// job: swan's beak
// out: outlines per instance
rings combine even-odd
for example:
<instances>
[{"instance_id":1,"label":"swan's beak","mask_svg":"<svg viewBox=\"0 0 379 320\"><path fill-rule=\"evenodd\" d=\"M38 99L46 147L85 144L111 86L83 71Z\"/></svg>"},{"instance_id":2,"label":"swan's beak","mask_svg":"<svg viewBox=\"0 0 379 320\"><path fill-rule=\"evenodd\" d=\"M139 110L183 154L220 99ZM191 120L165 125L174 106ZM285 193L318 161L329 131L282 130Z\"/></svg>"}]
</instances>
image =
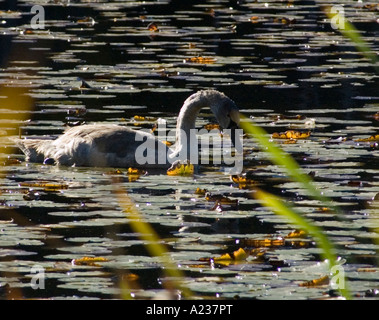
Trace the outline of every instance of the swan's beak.
<instances>
[{"instance_id":1,"label":"swan's beak","mask_svg":"<svg viewBox=\"0 0 379 320\"><path fill-rule=\"evenodd\" d=\"M239 128L240 118L239 111L237 110L232 110L229 115L231 120L227 129L231 129L231 140L234 147L236 146L236 132L235 130Z\"/></svg>"}]
</instances>

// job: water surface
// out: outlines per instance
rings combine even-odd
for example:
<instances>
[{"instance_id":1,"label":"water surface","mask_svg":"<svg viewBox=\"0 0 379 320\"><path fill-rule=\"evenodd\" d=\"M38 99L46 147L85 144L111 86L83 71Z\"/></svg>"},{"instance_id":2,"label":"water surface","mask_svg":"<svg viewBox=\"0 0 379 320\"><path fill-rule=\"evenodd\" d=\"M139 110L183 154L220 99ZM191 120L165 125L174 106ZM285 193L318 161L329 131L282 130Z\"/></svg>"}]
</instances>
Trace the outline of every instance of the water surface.
<instances>
[{"instance_id":1,"label":"water surface","mask_svg":"<svg viewBox=\"0 0 379 320\"><path fill-rule=\"evenodd\" d=\"M339 295L329 285L301 286L305 282L325 276L328 272L314 239L301 235L294 239L287 237L297 227L262 206L253 196L251 188L242 188L223 173L224 166L205 165L194 177L171 177L162 172L150 172L132 182L125 169L61 167L27 163L7 137L37 137L58 136L66 127L85 123L111 123L140 128L154 128L155 121L135 121L135 115L166 119L169 129L174 128L177 114L185 98L197 90L211 88L221 90L236 102L244 114L266 129L269 134L295 129L311 130L311 137L291 143L275 140L313 176L317 187L343 209L343 216L338 216L309 198L298 184L290 181L281 169L271 164L252 140L244 139L244 171L253 173L253 178L261 188L282 196L324 231L337 247L353 297L369 299L378 295L378 142L364 140L378 133L378 77L370 61L359 54L352 44L330 26L320 6L331 2L283 1L208 1L116 1L39 3L46 9L45 29L31 29L31 4L25 0L10 8L6 1L0 2L1 90L0 94L2 154L0 208L0 295L1 299L20 298L151 298L165 292L165 278L158 258L150 256L143 241L131 228L114 191L125 190L168 248L172 259L185 274L184 284L198 298L319 299ZM374 51L378 51L377 7L344 0L346 14L361 32ZM246 260L215 263L213 259L240 248L252 253ZM45 289L32 289L31 284L34 266L43 267L45 278ZM221 203L196 192L196 188L205 189L213 195L229 197L230 203ZM198 128L214 121L205 110L198 120ZM72 263L84 257L99 258L91 263Z\"/></svg>"}]
</instances>

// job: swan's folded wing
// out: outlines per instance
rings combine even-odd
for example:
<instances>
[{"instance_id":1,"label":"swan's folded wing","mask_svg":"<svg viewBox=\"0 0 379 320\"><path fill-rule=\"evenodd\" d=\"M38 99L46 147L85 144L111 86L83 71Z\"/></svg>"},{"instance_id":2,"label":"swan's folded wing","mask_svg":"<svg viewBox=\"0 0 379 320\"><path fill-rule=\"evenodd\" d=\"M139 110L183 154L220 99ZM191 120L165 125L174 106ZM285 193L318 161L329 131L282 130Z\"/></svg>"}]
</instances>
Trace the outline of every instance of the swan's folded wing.
<instances>
[{"instance_id":1,"label":"swan's folded wing","mask_svg":"<svg viewBox=\"0 0 379 320\"><path fill-rule=\"evenodd\" d=\"M93 145L95 148L97 153L105 155L107 166L118 167L150 167L157 168L162 167L167 167L167 156L168 150L167 146L157 140L154 135L143 131L128 130L126 127L121 129L108 131L93 137ZM148 155L153 155L153 158L146 162ZM163 152L159 159L159 152ZM92 155L92 158L96 158L96 155Z\"/></svg>"}]
</instances>

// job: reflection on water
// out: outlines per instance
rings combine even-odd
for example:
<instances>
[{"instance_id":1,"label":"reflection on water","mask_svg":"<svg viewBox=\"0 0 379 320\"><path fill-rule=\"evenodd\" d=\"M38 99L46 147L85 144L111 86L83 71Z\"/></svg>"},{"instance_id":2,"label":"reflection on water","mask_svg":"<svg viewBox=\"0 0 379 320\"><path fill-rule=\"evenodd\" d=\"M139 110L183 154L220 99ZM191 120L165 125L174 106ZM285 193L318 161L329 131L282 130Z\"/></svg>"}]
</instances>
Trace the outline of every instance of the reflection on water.
<instances>
[{"instance_id":1,"label":"reflection on water","mask_svg":"<svg viewBox=\"0 0 379 320\"><path fill-rule=\"evenodd\" d=\"M146 220L152 225L169 249L171 257L186 274L185 284L199 297L242 298L320 298L331 292L328 285L308 287L299 284L325 275L327 271L320 261L320 252L312 239L303 235L290 241L286 237L295 227L261 206L252 196L248 185L239 185L223 174L219 166L203 166L198 176L178 178L151 172L134 181L125 172L107 168L69 168L25 163L22 156L5 137L10 136L37 137L58 135L68 126L96 122L115 123L138 128L153 128L154 121L136 121L134 115L167 119L169 129L174 128L179 107L189 94L199 89L216 88L234 99L244 113L271 133L294 129L311 130L310 138L294 141L276 139L314 178L317 186L343 209L345 216L339 217L308 198L299 185L288 180L280 169L270 164L253 142L245 139L245 169L261 187L286 198L324 230L338 248L338 255L345 259L344 269L355 297L373 297L378 283L377 253L378 203L378 141L363 140L378 133L378 79L369 61L358 54L350 43L331 28L320 8L309 2L202 1L86 2L55 2L48 5L41 1L46 13L45 29L31 29L30 3L24 1L14 8L0 2L1 33L0 120L3 159L0 206L0 298L25 297L121 297L123 283L128 283L133 298L150 298L160 292L164 286L159 260L149 255L143 243L131 229L114 193L117 189L126 188ZM377 7L346 1L345 13L362 31L373 49L377 50ZM211 264L208 260L242 248L248 251L259 250L243 261ZM45 288L37 290L30 288L34 265L43 266L45 273ZM25 99L10 101L15 96L33 98L34 110L26 110ZM92 263L76 264L71 261L85 257L105 258ZM198 121L199 128L214 120L205 112ZM213 197L197 192L197 188L207 190ZM221 195L231 201L219 202Z\"/></svg>"}]
</instances>

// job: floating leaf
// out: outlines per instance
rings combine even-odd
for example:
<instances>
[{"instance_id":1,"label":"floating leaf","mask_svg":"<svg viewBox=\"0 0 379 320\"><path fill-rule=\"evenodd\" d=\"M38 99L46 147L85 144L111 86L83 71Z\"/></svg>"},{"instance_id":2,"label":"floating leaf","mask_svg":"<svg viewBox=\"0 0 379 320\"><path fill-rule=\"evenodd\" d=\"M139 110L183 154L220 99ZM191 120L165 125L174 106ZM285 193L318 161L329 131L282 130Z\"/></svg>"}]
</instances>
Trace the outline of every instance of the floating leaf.
<instances>
[{"instance_id":1,"label":"floating leaf","mask_svg":"<svg viewBox=\"0 0 379 320\"><path fill-rule=\"evenodd\" d=\"M309 137L311 133L309 132L311 131L304 132L292 130L289 130L283 133L274 133L272 134L272 138L279 139L305 139Z\"/></svg>"},{"instance_id":2,"label":"floating leaf","mask_svg":"<svg viewBox=\"0 0 379 320\"><path fill-rule=\"evenodd\" d=\"M136 181L141 175L145 175L146 173L146 171L141 169L133 168L128 168L127 174L130 182Z\"/></svg>"},{"instance_id":3,"label":"floating leaf","mask_svg":"<svg viewBox=\"0 0 379 320\"><path fill-rule=\"evenodd\" d=\"M230 254L228 253L223 255L219 257L216 257L212 259L214 262L233 261L241 261L246 260L246 259L249 255L244 249L240 248L239 249L235 251Z\"/></svg>"},{"instance_id":4,"label":"floating leaf","mask_svg":"<svg viewBox=\"0 0 379 320\"><path fill-rule=\"evenodd\" d=\"M248 189L252 187L257 186L258 182L251 179L246 176L246 174L244 175L239 176L235 175L231 176L232 181L235 183L237 183L239 188L242 189Z\"/></svg>"},{"instance_id":5,"label":"floating leaf","mask_svg":"<svg viewBox=\"0 0 379 320\"><path fill-rule=\"evenodd\" d=\"M136 115L132 118L136 121L157 121L157 118L153 117L148 117Z\"/></svg>"},{"instance_id":6,"label":"floating leaf","mask_svg":"<svg viewBox=\"0 0 379 320\"><path fill-rule=\"evenodd\" d=\"M105 262L109 261L109 260L103 257L87 257L87 256L82 258L76 259L74 259L71 261L72 265L78 265L95 266L101 266L97 263L100 262Z\"/></svg>"},{"instance_id":7,"label":"floating leaf","mask_svg":"<svg viewBox=\"0 0 379 320\"><path fill-rule=\"evenodd\" d=\"M302 238L308 234L303 230L296 230L292 232L291 231L288 235L287 234L285 238L287 239L296 238Z\"/></svg>"},{"instance_id":8,"label":"floating leaf","mask_svg":"<svg viewBox=\"0 0 379 320\"><path fill-rule=\"evenodd\" d=\"M122 175L126 174L128 177L130 182L135 181L142 175L145 175L147 172L145 170L134 168L128 168L128 169L125 174L122 170L118 169L115 169L107 172L106 174L111 175Z\"/></svg>"},{"instance_id":9,"label":"floating leaf","mask_svg":"<svg viewBox=\"0 0 379 320\"><path fill-rule=\"evenodd\" d=\"M184 61L184 62L189 63L208 64L212 64L216 62L217 60L217 59L210 57L193 57L189 58L186 58Z\"/></svg>"},{"instance_id":10,"label":"floating leaf","mask_svg":"<svg viewBox=\"0 0 379 320\"><path fill-rule=\"evenodd\" d=\"M375 267L361 267L363 268L359 268L358 267L357 272L379 272L379 268Z\"/></svg>"},{"instance_id":11,"label":"floating leaf","mask_svg":"<svg viewBox=\"0 0 379 320\"><path fill-rule=\"evenodd\" d=\"M240 248L239 249L233 252L233 256L234 260L240 261L242 260L246 260L246 259L249 255L244 249Z\"/></svg>"},{"instance_id":12,"label":"floating leaf","mask_svg":"<svg viewBox=\"0 0 379 320\"><path fill-rule=\"evenodd\" d=\"M274 22L278 23L287 24L291 24L296 23L296 19L295 18L291 19L291 18L284 17L282 18L274 18Z\"/></svg>"},{"instance_id":13,"label":"floating leaf","mask_svg":"<svg viewBox=\"0 0 379 320\"><path fill-rule=\"evenodd\" d=\"M257 23L259 21L259 17L257 16L252 16L250 19L251 22L253 23Z\"/></svg>"},{"instance_id":14,"label":"floating leaf","mask_svg":"<svg viewBox=\"0 0 379 320\"><path fill-rule=\"evenodd\" d=\"M36 188L42 188L46 191L53 191L65 189L68 189L68 185L64 183L59 183L45 182L42 181L38 182L21 182L19 185L23 187Z\"/></svg>"},{"instance_id":15,"label":"floating leaf","mask_svg":"<svg viewBox=\"0 0 379 320\"><path fill-rule=\"evenodd\" d=\"M132 167L128 168L127 174L130 175L142 175L146 174L146 171L141 169L135 168L130 168Z\"/></svg>"},{"instance_id":16,"label":"floating leaf","mask_svg":"<svg viewBox=\"0 0 379 320\"><path fill-rule=\"evenodd\" d=\"M18 11L14 11L8 10L6 11L0 10L0 17L4 18L15 17L19 17L23 14L22 13Z\"/></svg>"},{"instance_id":17,"label":"floating leaf","mask_svg":"<svg viewBox=\"0 0 379 320\"><path fill-rule=\"evenodd\" d=\"M279 115L275 115L274 118L276 120L285 120L289 119L294 120L302 120L306 119L306 116L302 115L296 115L292 116L280 114Z\"/></svg>"},{"instance_id":18,"label":"floating leaf","mask_svg":"<svg viewBox=\"0 0 379 320\"><path fill-rule=\"evenodd\" d=\"M304 287L312 287L328 285L329 283L329 277L327 276L323 276L323 277L300 283L299 286Z\"/></svg>"},{"instance_id":19,"label":"floating leaf","mask_svg":"<svg viewBox=\"0 0 379 320\"><path fill-rule=\"evenodd\" d=\"M216 129L218 130L222 129L220 127L220 125L216 124L206 124L205 126L204 124L204 129L209 130L209 131L212 130Z\"/></svg>"},{"instance_id":20,"label":"floating leaf","mask_svg":"<svg viewBox=\"0 0 379 320\"><path fill-rule=\"evenodd\" d=\"M113 169L115 170L111 169L113 170L106 172L107 175L121 175L124 173L119 169Z\"/></svg>"},{"instance_id":21,"label":"floating leaf","mask_svg":"<svg viewBox=\"0 0 379 320\"><path fill-rule=\"evenodd\" d=\"M207 192L207 190L206 189L202 189L198 187L195 191L195 194L201 195L205 195Z\"/></svg>"},{"instance_id":22,"label":"floating leaf","mask_svg":"<svg viewBox=\"0 0 379 320\"><path fill-rule=\"evenodd\" d=\"M155 32L159 32L159 29L156 23L152 22L153 23L150 23L147 27L149 31Z\"/></svg>"},{"instance_id":23,"label":"floating leaf","mask_svg":"<svg viewBox=\"0 0 379 320\"><path fill-rule=\"evenodd\" d=\"M2 165L6 166L17 165L22 163L21 161L15 158L8 157L4 159L2 159Z\"/></svg>"},{"instance_id":24,"label":"floating leaf","mask_svg":"<svg viewBox=\"0 0 379 320\"><path fill-rule=\"evenodd\" d=\"M295 248L306 248L310 247L311 242L307 241L295 240L287 240L286 242L286 246L289 246Z\"/></svg>"},{"instance_id":25,"label":"floating leaf","mask_svg":"<svg viewBox=\"0 0 379 320\"><path fill-rule=\"evenodd\" d=\"M267 249L260 248L256 248L251 250L250 250L249 254L251 255L249 256L252 256L256 258L260 258L264 256L264 255L267 251Z\"/></svg>"},{"instance_id":26,"label":"floating leaf","mask_svg":"<svg viewBox=\"0 0 379 320\"><path fill-rule=\"evenodd\" d=\"M80 24L85 24L89 26L91 26L95 25L95 19L91 17L85 17L85 18L77 20L77 23Z\"/></svg>"},{"instance_id":27,"label":"floating leaf","mask_svg":"<svg viewBox=\"0 0 379 320\"><path fill-rule=\"evenodd\" d=\"M194 165L192 164L188 161L188 162L184 164L179 162L174 163L167 171L167 175L174 176L192 176L194 173Z\"/></svg>"},{"instance_id":28,"label":"floating leaf","mask_svg":"<svg viewBox=\"0 0 379 320\"><path fill-rule=\"evenodd\" d=\"M288 139L290 140L286 140L285 139L284 144L296 144L297 142L297 140L293 139Z\"/></svg>"},{"instance_id":29,"label":"floating leaf","mask_svg":"<svg viewBox=\"0 0 379 320\"><path fill-rule=\"evenodd\" d=\"M208 192L205 196L205 199L208 201L214 201L218 204L236 205L238 204L238 200L236 199L234 200L229 198L222 195L213 195L209 193Z\"/></svg>"},{"instance_id":30,"label":"floating leaf","mask_svg":"<svg viewBox=\"0 0 379 320\"><path fill-rule=\"evenodd\" d=\"M128 274L123 274L122 276L122 280L133 281L135 281L139 279L139 276L137 274L131 273L126 273Z\"/></svg>"},{"instance_id":31,"label":"floating leaf","mask_svg":"<svg viewBox=\"0 0 379 320\"><path fill-rule=\"evenodd\" d=\"M231 253L227 253L222 255L218 257L208 258L200 258L199 260L205 262L215 263L227 266L233 263L244 261L250 256L257 258L259 258L263 256L266 251L266 250L262 249L258 249L248 250L241 248L239 248L239 249Z\"/></svg>"},{"instance_id":32,"label":"floating leaf","mask_svg":"<svg viewBox=\"0 0 379 320\"><path fill-rule=\"evenodd\" d=\"M29 190L23 197L23 199L29 201L38 200L40 199L40 195L39 193L34 191L35 190Z\"/></svg>"},{"instance_id":33,"label":"floating leaf","mask_svg":"<svg viewBox=\"0 0 379 320\"><path fill-rule=\"evenodd\" d=\"M212 260L216 262L227 261L231 261L233 260L232 256L228 253L226 254L225 254L219 257L213 258Z\"/></svg>"},{"instance_id":34,"label":"floating leaf","mask_svg":"<svg viewBox=\"0 0 379 320\"><path fill-rule=\"evenodd\" d=\"M325 213L329 213L333 212L332 209L331 209L327 207L321 207L317 208L317 211L320 212Z\"/></svg>"},{"instance_id":35,"label":"floating leaf","mask_svg":"<svg viewBox=\"0 0 379 320\"><path fill-rule=\"evenodd\" d=\"M248 239L244 241L244 244L248 246L259 248L260 247L273 247L284 246L285 244L285 240L284 238L272 239L264 238L266 239Z\"/></svg>"},{"instance_id":36,"label":"floating leaf","mask_svg":"<svg viewBox=\"0 0 379 320\"><path fill-rule=\"evenodd\" d=\"M364 142L379 141L379 134L375 135L373 135L368 138L357 139L354 141L359 142Z\"/></svg>"}]
</instances>

